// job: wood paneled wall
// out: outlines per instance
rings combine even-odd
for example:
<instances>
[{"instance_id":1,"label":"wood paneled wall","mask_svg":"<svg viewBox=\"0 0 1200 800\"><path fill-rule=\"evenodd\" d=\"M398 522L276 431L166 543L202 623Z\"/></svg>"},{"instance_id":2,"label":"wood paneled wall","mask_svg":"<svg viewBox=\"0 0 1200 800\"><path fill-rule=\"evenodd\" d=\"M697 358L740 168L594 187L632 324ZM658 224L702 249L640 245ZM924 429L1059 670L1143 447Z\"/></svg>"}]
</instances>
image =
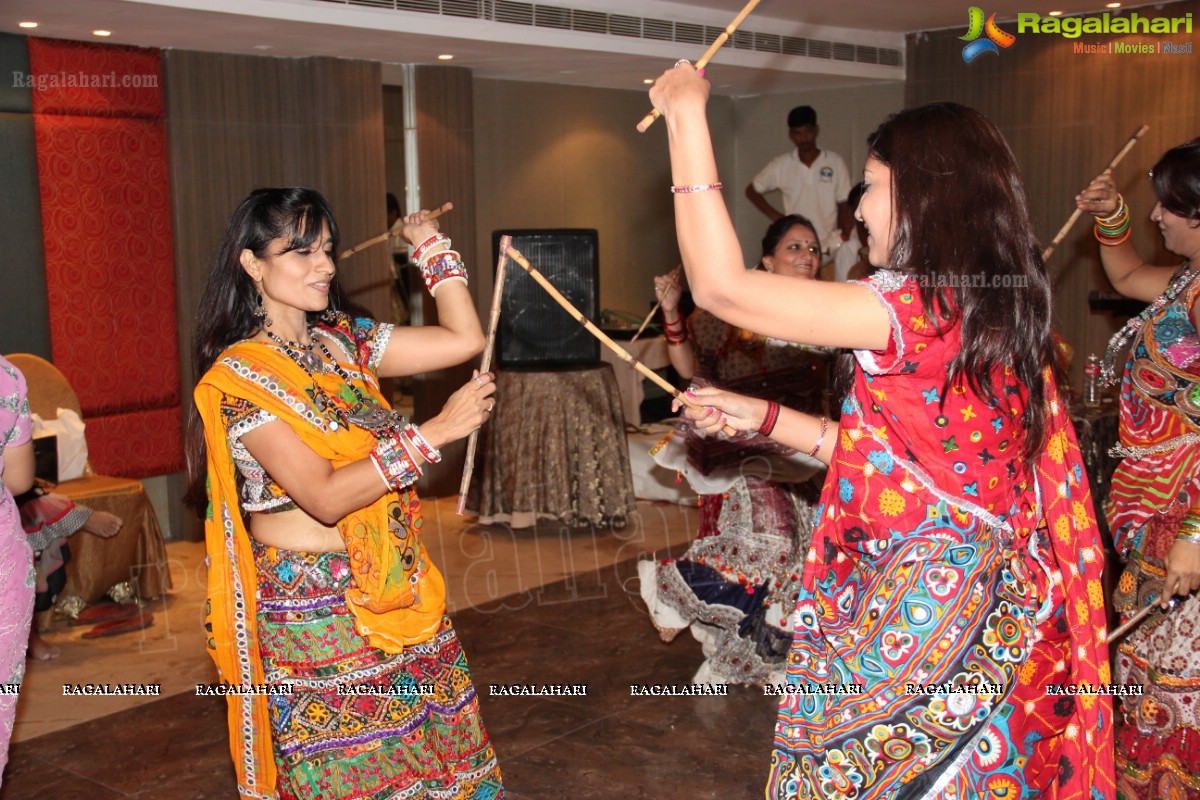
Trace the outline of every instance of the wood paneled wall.
<instances>
[{"instance_id":1,"label":"wood paneled wall","mask_svg":"<svg viewBox=\"0 0 1200 800\"><path fill-rule=\"evenodd\" d=\"M195 379L191 358L193 316L205 284L213 255L235 207L253 188L306 185L320 190L329 199L340 228L342 249L386 230L381 77L379 64L330 58L290 59L165 50L164 63L182 353L184 392L189 396ZM390 316L388 248L379 246L361 252L340 266L340 277L354 298L385 320Z\"/></svg>"},{"instance_id":2,"label":"wood paneled wall","mask_svg":"<svg viewBox=\"0 0 1200 800\"><path fill-rule=\"evenodd\" d=\"M5 244L4 291L0 293L0 354L27 352L49 359L52 355L36 153L32 107L32 89L18 83L17 77L30 75L27 38L23 36L0 34L0 75L7 76L0 83L0 237Z\"/></svg>"},{"instance_id":3,"label":"wood paneled wall","mask_svg":"<svg viewBox=\"0 0 1200 800\"><path fill-rule=\"evenodd\" d=\"M1163 250L1157 229L1147 218L1155 203L1146 173L1164 150L1200 134L1200 71L1196 54L1159 54L1075 53L1074 43L1192 41L1192 35L1093 35L1070 39L1048 34L1019 33L1015 44L997 55L983 55L969 65L962 60L962 29L910 37L908 51L909 77L906 100L911 105L940 100L953 100L977 108L1000 126L1022 166L1037 230L1048 243L1074 209L1074 196L1099 172L1143 121L1152 127L1116 170L1117 183L1134 211L1133 240L1142 257L1154 263L1177 265L1181 259ZM1088 290L1112 290L1102 271L1089 220L1081 219L1047 264L1057 279L1056 326L1077 351L1071 371L1074 385L1079 385L1088 352L1102 352L1109 336L1125 319L1088 311ZM1175 17L1190 13L1200 19L1200 2L1192 1L1135 9L1144 17ZM1000 26L1016 34L1015 22Z\"/></svg>"},{"instance_id":4,"label":"wood paneled wall","mask_svg":"<svg viewBox=\"0 0 1200 800\"><path fill-rule=\"evenodd\" d=\"M414 86L404 86L404 91L411 92L416 108L417 162L415 170L419 180L421 207L433 208L448 200L454 203L453 211L441 219L441 229L449 235L468 268L471 288L477 310L485 315L490 304L491 277L494 259L476 247L476 209L473 84L470 71L464 68L437 66L418 66L414 72ZM416 376L414 383L414 416L419 421L435 415L452 392L469 379L477 360L463 366ZM464 440L444 447L442 463L428 466L419 486L424 497L456 495L466 446ZM436 324L436 308L427 292L423 292L422 324Z\"/></svg>"},{"instance_id":5,"label":"wood paneled wall","mask_svg":"<svg viewBox=\"0 0 1200 800\"><path fill-rule=\"evenodd\" d=\"M379 64L328 58L285 59L174 50L163 53L167 132L174 228L181 375L185 408L189 408L196 375L191 354L195 312L219 241L237 204L253 190L260 187L307 186L319 189L329 200L339 225L343 249L386 230L381 71ZM390 254L384 245L361 252L340 266L340 277L355 299L385 320L390 317ZM181 521L186 539L202 537L196 517L188 514ZM171 485L171 504L176 507L184 485L181 479Z\"/></svg>"}]
</instances>

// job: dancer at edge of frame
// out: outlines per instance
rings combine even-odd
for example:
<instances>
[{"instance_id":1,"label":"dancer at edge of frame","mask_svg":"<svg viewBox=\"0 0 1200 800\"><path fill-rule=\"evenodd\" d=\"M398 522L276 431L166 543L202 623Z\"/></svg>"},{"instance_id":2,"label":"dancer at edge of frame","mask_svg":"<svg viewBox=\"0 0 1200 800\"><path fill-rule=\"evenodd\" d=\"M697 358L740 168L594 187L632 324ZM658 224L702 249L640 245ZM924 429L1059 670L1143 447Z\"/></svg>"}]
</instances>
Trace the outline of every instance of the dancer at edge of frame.
<instances>
[{"instance_id":1,"label":"dancer at edge of frame","mask_svg":"<svg viewBox=\"0 0 1200 800\"><path fill-rule=\"evenodd\" d=\"M1151 304L1112 338L1101 369L1107 381L1114 382L1116 364L1125 361L1120 393L1120 464L1115 473L1105 511L1117 550L1126 561L1114 598L1116 608L1126 619L1150 603L1177 596L1180 607L1142 622L1119 642L1115 660L1117 683L1145 687L1143 696L1122 698L1123 713L1117 715L1117 795L1124 800L1200 800L1200 594L1200 482L1200 305L1200 142L1200 137L1167 151L1149 173L1157 202L1149 216L1159 229L1165 249L1185 260L1177 267L1145 264L1132 245L1130 211L1110 175L1099 175L1077 198L1078 207L1095 215L1095 231L1105 272L1117 292Z\"/></svg>"},{"instance_id":2,"label":"dancer at edge of frame","mask_svg":"<svg viewBox=\"0 0 1200 800\"><path fill-rule=\"evenodd\" d=\"M946 102L913 108L890 117L871 136L858 217L867 227L870 262L883 269L862 283L796 282L741 269L741 253L723 200L706 119L708 84L683 61L658 79L649 96L667 123L679 245L695 300L723 320L772 337L853 350L852 383L838 424L792 411L780 413L772 438L830 463L804 574L788 668L789 689L780 705L766 795L770 798L907 798L1052 797L1097 800L1113 797L1112 713L1110 699L1063 685L1109 683L1101 570L1104 560L1083 465L1054 373L1050 288L1015 159L997 128L974 110ZM686 413L703 427L755 428L762 424L766 403L703 388L693 395L713 411ZM931 281L935 272L964 275L980 272L1015 278L1001 296L970 281ZM835 692L838 686L861 686L862 692Z\"/></svg>"},{"instance_id":3,"label":"dancer at edge of frame","mask_svg":"<svg viewBox=\"0 0 1200 800\"><path fill-rule=\"evenodd\" d=\"M492 376L478 375L452 395L438 414L417 427L387 406L378 379L447 368L479 353L484 341L458 254L423 211L406 217L403 231L437 306L439 325L401 328L351 313L337 279L338 227L324 197L314 189L256 189L236 210L221 243L198 311L195 350L200 379L188 442L192 501L205 502L209 572L208 645L222 681L247 692L229 694L230 744L242 797L317 800L370 797L495 799L503 796L499 768L480 714L465 658L445 609L445 582L423 545L421 504L412 488L425 463L440 461L440 447L467 435L487 419L495 403Z\"/></svg>"},{"instance_id":4,"label":"dancer at edge of frame","mask_svg":"<svg viewBox=\"0 0 1200 800\"><path fill-rule=\"evenodd\" d=\"M639 562L640 593L663 640L671 641L685 628L703 645L705 658L692 683L782 683L801 571L809 545L824 465L774 441L759 430L732 436L704 436L685 420L651 452L657 463L679 472L700 496L697 538L680 558ZM715 386L814 413L827 411L829 375L834 352L770 339L727 324L699 308L686 321L678 314L682 283L677 272L655 278L672 367L693 386ZM768 225L757 269L803 281L814 280L821 265L821 244L810 220L800 215L784 215Z\"/></svg>"}]
</instances>

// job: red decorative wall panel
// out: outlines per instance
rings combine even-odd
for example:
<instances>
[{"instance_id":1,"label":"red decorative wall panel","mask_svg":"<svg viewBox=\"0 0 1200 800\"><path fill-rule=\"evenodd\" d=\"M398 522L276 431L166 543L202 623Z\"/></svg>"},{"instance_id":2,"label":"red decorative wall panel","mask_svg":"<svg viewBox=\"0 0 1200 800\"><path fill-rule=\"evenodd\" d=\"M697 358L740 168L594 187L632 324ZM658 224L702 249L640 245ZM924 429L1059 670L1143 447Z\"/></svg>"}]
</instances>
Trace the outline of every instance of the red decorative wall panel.
<instances>
[{"instance_id":1,"label":"red decorative wall panel","mask_svg":"<svg viewBox=\"0 0 1200 800\"><path fill-rule=\"evenodd\" d=\"M139 478L180 470L183 462L170 196L161 88L147 77L160 75L157 51L30 39L31 74L46 87L34 89L35 127L53 359L75 388L88 423L89 454L98 472Z\"/></svg>"}]
</instances>

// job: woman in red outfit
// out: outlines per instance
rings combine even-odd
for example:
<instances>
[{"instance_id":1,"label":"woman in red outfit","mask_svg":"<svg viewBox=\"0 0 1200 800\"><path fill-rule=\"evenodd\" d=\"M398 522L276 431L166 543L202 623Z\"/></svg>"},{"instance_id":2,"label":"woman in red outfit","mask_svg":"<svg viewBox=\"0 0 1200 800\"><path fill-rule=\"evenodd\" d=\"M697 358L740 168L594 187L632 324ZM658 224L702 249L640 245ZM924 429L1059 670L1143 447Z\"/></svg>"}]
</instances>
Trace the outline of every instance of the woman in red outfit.
<instances>
[{"instance_id":1,"label":"woman in red outfit","mask_svg":"<svg viewBox=\"0 0 1200 800\"><path fill-rule=\"evenodd\" d=\"M772 425L764 403L701 389L694 396L718 409L697 424L767 429L776 440L830 463L803 580L788 667L789 690L781 701L766 795L773 798L950 798L1009 797L1112 798L1112 706L1100 697L1055 694L1060 684L1109 682L1100 573L1102 554L1081 459L1052 372L1050 286L1033 232L1018 167L1000 132L977 112L951 103L909 109L889 119L872 135L858 217L867 226L869 259L881 271L862 283L797 282L741 270L742 256L722 196L705 115L708 84L683 62L660 78L650 93L668 128L680 250L696 302L727 322L779 339L852 349L856 364L839 423L785 410Z\"/></svg>"}]
</instances>

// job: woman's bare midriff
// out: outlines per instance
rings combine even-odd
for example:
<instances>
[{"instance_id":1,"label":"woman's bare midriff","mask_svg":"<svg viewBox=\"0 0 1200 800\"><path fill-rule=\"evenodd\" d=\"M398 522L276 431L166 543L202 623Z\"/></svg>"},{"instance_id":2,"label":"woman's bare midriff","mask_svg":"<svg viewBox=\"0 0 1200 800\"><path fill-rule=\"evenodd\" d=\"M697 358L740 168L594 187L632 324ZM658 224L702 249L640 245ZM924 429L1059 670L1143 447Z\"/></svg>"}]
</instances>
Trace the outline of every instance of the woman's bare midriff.
<instances>
[{"instance_id":1,"label":"woman's bare midriff","mask_svg":"<svg viewBox=\"0 0 1200 800\"><path fill-rule=\"evenodd\" d=\"M250 518L250 533L253 539L267 546L286 550L306 552L324 552L345 551L345 544L336 526L326 526L297 507L288 511L269 514L265 513L251 513Z\"/></svg>"}]
</instances>

